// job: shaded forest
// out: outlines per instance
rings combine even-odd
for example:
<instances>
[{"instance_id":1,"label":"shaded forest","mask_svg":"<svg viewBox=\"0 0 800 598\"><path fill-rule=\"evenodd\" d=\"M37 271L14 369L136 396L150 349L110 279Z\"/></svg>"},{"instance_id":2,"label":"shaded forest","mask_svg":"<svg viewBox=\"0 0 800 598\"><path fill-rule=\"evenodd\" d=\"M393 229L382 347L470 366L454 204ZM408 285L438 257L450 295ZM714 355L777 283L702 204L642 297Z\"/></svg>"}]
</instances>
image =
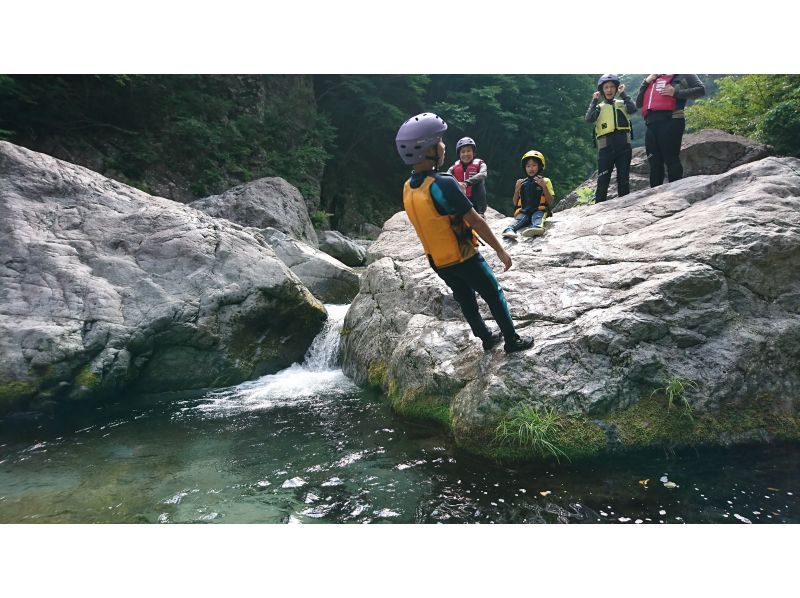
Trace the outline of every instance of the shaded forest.
<instances>
[{"instance_id":1,"label":"shaded forest","mask_svg":"<svg viewBox=\"0 0 800 598\"><path fill-rule=\"evenodd\" d=\"M401 208L400 188L408 172L393 148L397 127L411 115L431 109L448 121L446 166L455 162L455 142L465 134L477 140L477 155L489 165L489 205L508 214L514 180L521 175L518 159L527 149L540 149L547 157L547 174L553 181L558 199L589 177L595 166L592 127L582 121L598 75L13 75L0 75L0 138L80 164L150 193L185 202L224 191L238 184L267 176L281 176L299 188L306 199L315 224L356 234L364 222L378 225ZM716 127L771 143L782 153L797 155L800 135L800 77L785 75L750 75L721 78L718 94L715 76L702 76L710 93L686 112L689 128ZM623 75L630 94L634 96L643 75ZM644 144L644 122L636 118L634 146Z\"/></svg>"}]
</instances>

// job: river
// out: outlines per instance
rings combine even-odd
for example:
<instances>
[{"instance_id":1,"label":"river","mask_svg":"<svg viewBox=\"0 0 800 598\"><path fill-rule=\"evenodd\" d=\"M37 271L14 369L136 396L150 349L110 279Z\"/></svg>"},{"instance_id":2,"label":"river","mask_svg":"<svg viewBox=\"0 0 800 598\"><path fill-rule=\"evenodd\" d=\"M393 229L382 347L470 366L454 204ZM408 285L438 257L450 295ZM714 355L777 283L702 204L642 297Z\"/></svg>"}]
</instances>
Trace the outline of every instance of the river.
<instances>
[{"instance_id":1,"label":"river","mask_svg":"<svg viewBox=\"0 0 800 598\"><path fill-rule=\"evenodd\" d=\"M328 306L330 320L307 353L304 363L232 388L172 397L120 397L119 401L82 406L54 419L34 414L19 414L0 420L0 522L93 523L505 523L775 523L800 522L800 451L796 445L774 445L606 456L582 463L502 465L477 458L456 449L444 429L396 416L379 394L356 387L336 364L340 327L348 306Z\"/></svg>"}]
</instances>

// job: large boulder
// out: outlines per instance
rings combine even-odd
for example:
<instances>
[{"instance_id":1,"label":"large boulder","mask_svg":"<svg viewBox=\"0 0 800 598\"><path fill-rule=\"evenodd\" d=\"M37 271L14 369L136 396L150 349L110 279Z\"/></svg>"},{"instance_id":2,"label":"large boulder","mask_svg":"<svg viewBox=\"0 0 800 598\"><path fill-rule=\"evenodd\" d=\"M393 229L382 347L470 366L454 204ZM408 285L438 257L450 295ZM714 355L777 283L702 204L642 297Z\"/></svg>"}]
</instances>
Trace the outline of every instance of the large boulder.
<instances>
[{"instance_id":1,"label":"large boulder","mask_svg":"<svg viewBox=\"0 0 800 598\"><path fill-rule=\"evenodd\" d=\"M327 254L306 244L296 240L272 227L258 231L276 254L320 301L330 304L341 304L350 303L359 290L359 277L351 268Z\"/></svg>"},{"instance_id":2,"label":"large boulder","mask_svg":"<svg viewBox=\"0 0 800 598\"><path fill-rule=\"evenodd\" d=\"M319 249L330 255L348 266L355 267L364 265L366 254L366 249L361 245L338 232L339 231L322 231L319 235Z\"/></svg>"},{"instance_id":3,"label":"large boulder","mask_svg":"<svg viewBox=\"0 0 800 598\"><path fill-rule=\"evenodd\" d=\"M226 219L246 227L252 227L258 229L275 228L294 238L316 247L318 243L317 236L310 219L305 200L296 188L280 177L267 177L237 186L221 194L200 199L188 204L192 207L213 216Z\"/></svg>"},{"instance_id":4,"label":"large boulder","mask_svg":"<svg viewBox=\"0 0 800 598\"><path fill-rule=\"evenodd\" d=\"M0 411L59 400L106 396L128 390L153 392L229 385L276 371L301 358L326 319L324 308L260 238L244 231L241 227L166 199L154 197L86 169L0 141Z\"/></svg>"},{"instance_id":5,"label":"large boulder","mask_svg":"<svg viewBox=\"0 0 800 598\"><path fill-rule=\"evenodd\" d=\"M720 174L744 164L760 160L772 154L771 147L744 137L730 134L717 129L706 129L683 136L680 155L685 177L700 175ZM630 182L631 192L649 188L649 167L644 146L633 150L631 163ZM582 191L592 197L596 188L598 174L596 170L590 178L556 204L553 211L558 212L575 206ZM608 199L617 198L617 173L615 168L612 174L608 192Z\"/></svg>"},{"instance_id":6,"label":"large boulder","mask_svg":"<svg viewBox=\"0 0 800 598\"><path fill-rule=\"evenodd\" d=\"M800 436L800 211L800 159L767 158L716 176L696 176L589 207L555 214L544 237L506 243L515 266L505 274L493 251L483 251L503 287L519 332L536 337L533 349L507 356L500 347L486 354L471 333L447 287L430 269L405 213L394 215L370 250L372 262L344 322L344 370L353 379L385 388L399 412L430 417L450 425L460 445L482 452L543 449L523 443L526 420L548 428L547 442L570 455L594 453L611 447L711 443ZM488 221L497 233L511 221L490 210ZM482 314L492 318L482 301Z\"/></svg>"}]
</instances>

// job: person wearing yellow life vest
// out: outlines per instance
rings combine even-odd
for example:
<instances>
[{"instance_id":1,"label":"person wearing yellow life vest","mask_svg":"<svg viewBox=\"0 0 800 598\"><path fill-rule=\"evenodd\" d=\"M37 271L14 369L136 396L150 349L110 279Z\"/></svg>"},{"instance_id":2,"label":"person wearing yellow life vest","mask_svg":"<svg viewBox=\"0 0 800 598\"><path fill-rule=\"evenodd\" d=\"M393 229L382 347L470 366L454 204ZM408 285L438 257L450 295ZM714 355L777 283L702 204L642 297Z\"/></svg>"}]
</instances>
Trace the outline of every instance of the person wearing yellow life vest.
<instances>
[{"instance_id":1,"label":"person wearing yellow life vest","mask_svg":"<svg viewBox=\"0 0 800 598\"><path fill-rule=\"evenodd\" d=\"M521 236L530 237L544 235L544 224L547 216L552 214L551 209L555 194L551 180L541 175L546 165L545 155L536 150L530 150L521 157L521 165L527 176L516 181L513 198L515 222L504 230L502 234L504 238L516 239L518 231L524 229Z\"/></svg>"},{"instance_id":2,"label":"person wearing yellow life vest","mask_svg":"<svg viewBox=\"0 0 800 598\"><path fill-rule=\"evenodd\" d=\"M650 188L663 184L666 169L670 183L683 178L683 169L680 159L680 149L685 126L684 110L687 100L705 96L705 86L695 74L651 74L643 80L636 98L636 106L641 108L646 125L645 144L650 171Z\"/></svg>"},{"instance_id":3,"label":"person wearing yellow life vest","mask_svg":"<svg viewBox=\"0 0 800 598\"><path fill-rule=\"evenodd\" d=\"M617 169L617 196L621 197L630 193L630 167L632 155L631 141L632 137L632 129L629 116L638 110L633 101L625 92L625 85L621 83L620 76L613 74L605 74L598 79L597 87L585 116L585 122L594 123L594 133L598 150L598 179L594 203L605 202L613 168Z\"/></svg>"},{"instance_id":4,"label":"person wearing yellow life vest","mask_svg":"<svg viewBox=\"0 0 800 598\"><path fill-rule=\"evenodd\" d=\"M437 172L445 159L445 145L441 139L448 126L437 114L423 113L412 117L403 123L396 136L396 148L404 163L415 168L404 185L403 196L404 208L420 240L432 268L451 290L474 335L482 340L484 350L490 350L504 338L504 351L509 353L526 350L534 345L533 339L520 337L516 332L504 294L492 271L477 249L476 233L492 247L507 271L513 262L484 219L477 213L453 176ZM480 314L476 298L476 292L486 302L503 335L491 333Z\"/></svg>"}]
</instances>

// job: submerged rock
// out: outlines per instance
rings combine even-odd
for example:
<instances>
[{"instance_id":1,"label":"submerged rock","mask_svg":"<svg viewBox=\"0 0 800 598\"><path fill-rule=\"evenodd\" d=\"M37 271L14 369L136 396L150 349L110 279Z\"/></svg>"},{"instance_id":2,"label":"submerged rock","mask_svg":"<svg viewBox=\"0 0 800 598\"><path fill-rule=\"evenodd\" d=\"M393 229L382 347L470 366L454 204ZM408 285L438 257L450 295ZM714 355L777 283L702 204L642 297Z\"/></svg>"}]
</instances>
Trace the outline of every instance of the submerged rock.
<instances>
[{"instance_id":1,"label":"submerged rock","mask_svg":"<svg viewBox=\"0 0 800 598\"><path fill-rule=\"evenodd\" d=\"M800 395L800 169L800 159L767 158L716 176L696 176L597 205L555 214L542 238L505 243L515 265L506 274L491 249L482 250L504 289L519 332L535 336L535 347L521 354L505 355L500 347L486 354L471 333L448 289L430 268L404 212L388 220L379 239L370 247L370 265L344 323L344 370L351 378L383 387L398 410L448 423L458 442L477 451L514 454L532 447L499 440L500 431L520 431L520 422L538 418L567 454L589 453L615 446L711 442L727 443L736 438L800 437L798 402ZM489 209L489 224L497 234L511 221ZM481 300L483 316L492 317Z\"/></svg>"},{"instance_id":2,"label":"submerged rock","mask_svg":"<svg viewBox=\"0 0 800 598\"><path fill-rule=\"evenodd\" d=\"M151 196L86 169L0 141L0 321L0 410L25 407L25 403L109 395L131 389L148 392L226 386L274 372L300 359L326 319L324 308L260 238L233 224L169 200Z\"/></svg>"},{"instance_id":3,"label":"submerged rock","mask_svg":"<svg viewBox=\"0 0 800 598\"><path fill-rule=\"evenodd\" d=\"M772 148L756 141L740 136L734 135L715 129L707 129L683 136L680 155L685 177L700 175L720 174L744 164L760 160L772 154ZM649 188L649 167L644 146L633 149L630 174L630 188L631 192ZM590 178L556 204L554 212L561 211L575 206L579 197L578 192L582 189L588 189L593 197L597 182L597 170ZM617 198L617 173L614 169L608 191L608 199ZM636 132L644 137L645 131Z\"/></svg>"},{"instance_id":4,"label":"submerged rock","mask_svg":"<svg viewBox=\"0 0 800 598\"><path fill-rule=\"evenodd\" d=\"M296 188L280 177L266 177L233 188L221 194L196 200L189 205L210 215L228 220L246 227L261 229L270 227L277 229L294 238L316 247L318 243L317 236L310 219L305 200Z\"/></svg>"}]
</instances>

